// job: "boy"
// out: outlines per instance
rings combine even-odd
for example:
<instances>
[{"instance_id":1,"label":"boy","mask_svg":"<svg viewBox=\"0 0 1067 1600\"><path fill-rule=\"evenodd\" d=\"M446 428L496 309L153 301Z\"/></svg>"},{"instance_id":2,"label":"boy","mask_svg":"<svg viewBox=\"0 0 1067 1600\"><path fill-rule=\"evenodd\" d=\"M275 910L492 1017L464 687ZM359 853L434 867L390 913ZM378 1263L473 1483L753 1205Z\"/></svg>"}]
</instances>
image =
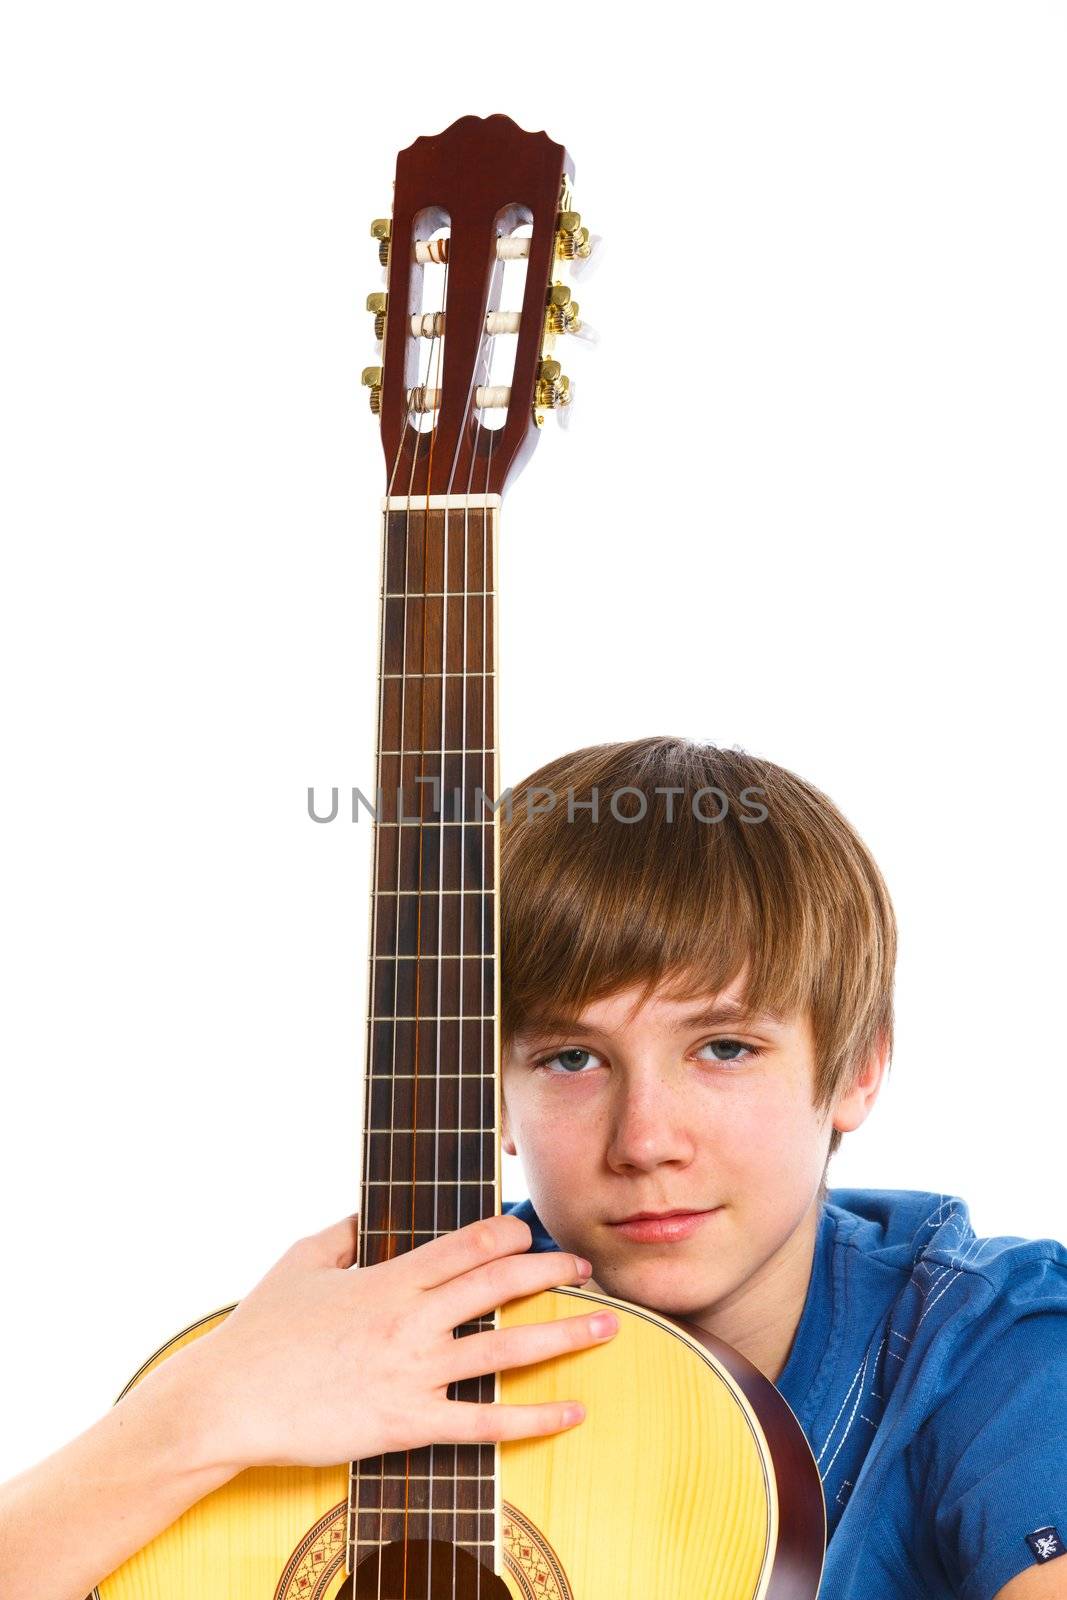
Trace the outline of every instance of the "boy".
<instances>
[{"instance_id":1,"label":"boy","mask_svg":"<svg viewBox=\"0 0 1067 1600\"><path fill-rule=\"evenodd\" d=\"M520 1294L576 1280L697 1323L735 1346L776 1382L802 1423L822 1476L830 1536L823 1599L963 1596L963 1600L1042 1600L1067 1595L1060 1531L1067 1519L1067 1251L1053 1241L975 1240L962 1202L943 1195L825 1189L828 1157L873 1108L891 1045L895 930L890 900L869 852L825 796L773 763L681 740L653 739L580 751L541 768L516 795L502 853L503 1145L524 1158L532 1200L381 1266L353 1273L353 1219L293 1247L217 1332L171 1360L83 1437L0 1492L0 1595L50 1600L73 1600L195 1500L249 1465L271 1462L333 1463L432 1441L529 1436L576 1424L581 1409L462 1406L445 1398L463 1349L481 1339L485 1370L503 1370L612 1337L610 1313L453 1340L454 1325ZM47 1533L48 1571L41 1573L42 1526L62 1503Z\"/></svg>"},{"instance_id":2,"label":"boy","mask_svg":"<svg viewBox=\"0 0 1067 1600\"><path fill-rule=\"evenodd\" d=\"M1067 1560L1059 1563L1067 1521L1067 1251L1051 1240L975 1239L963 1202L943 1194L825 1190L824 1167L844 1136L868 1116L881 1086L891 1045L895 927L889 896L868 850L824 795L772 763L679 740L655 739L580 751L544 766L527 785L556 799L552 809L530 816L519 795L504 841L504 1146L522 1155L532 1199L515 1210L533 1229L535 1250L560 1245L590 1258L603 1291L693 1320L736 1347L776 1383L800 1420L818 1463L826 1503L829 1543L821 1591L826 1600L960 1595L967 1600L1067 1597ZM684 1215L627 1227L626 1216L674 1211ZM598 790L599 821L583 805Z\"/></svg>"}]
</instances>

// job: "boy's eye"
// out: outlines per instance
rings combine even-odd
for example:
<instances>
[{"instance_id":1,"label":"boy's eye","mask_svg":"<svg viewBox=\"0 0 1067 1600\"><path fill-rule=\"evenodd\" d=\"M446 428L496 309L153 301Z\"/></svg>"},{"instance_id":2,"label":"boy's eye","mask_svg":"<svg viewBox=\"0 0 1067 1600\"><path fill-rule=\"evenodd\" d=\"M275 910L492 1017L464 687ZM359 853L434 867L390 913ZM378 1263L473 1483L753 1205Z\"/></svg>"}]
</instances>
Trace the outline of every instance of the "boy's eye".
<instances>
[{"instance_id":1,"label":"boy's eye","mask_svg":"<svg viewBox=\"0 0 1067 1600\"><path fill-rule=\"evenodd\" d=\"M575 1075L591 1064L599 1064L601 1059L589 1050L579 1047L568 1047L550 1056L542 1058L535 1064L551 1068L558 1063L561 1071L566 1074Z\"/></svg>"},{"instance_id":2,"label":"boy's eye","mask_svg":"<svg viewBox=\"0 0 1067 1600\"><path fill-rule=\"evenodd\" d=\"M712 1058L724 1062L736 1062L746 1058L744 1052L749 1056L753 1056L760 1054L758 1050L737 1040L731 1039L716 1039L705 1043L699 1047L698 1054L705 1052L711 1052Z\"/></svg>"}]
</instances>

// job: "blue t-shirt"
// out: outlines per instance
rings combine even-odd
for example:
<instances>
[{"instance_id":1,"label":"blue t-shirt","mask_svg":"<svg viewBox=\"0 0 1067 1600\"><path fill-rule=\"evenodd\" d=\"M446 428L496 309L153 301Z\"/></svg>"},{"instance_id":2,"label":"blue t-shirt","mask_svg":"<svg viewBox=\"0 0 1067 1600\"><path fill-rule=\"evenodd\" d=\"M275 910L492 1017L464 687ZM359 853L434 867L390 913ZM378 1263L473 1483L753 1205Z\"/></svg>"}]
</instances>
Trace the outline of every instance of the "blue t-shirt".
<instances>
[{"instance_id":1,"label":"blue t-shirt","mask_svg":"<svg viewBox=\"0 0 1067 1600\"><path fill-rule=\"evenodd\" d=\"M908 1191L832 1189L823 1207L807 1296L788 1359L776 1383L804 1430L822 1477L829 1540L819 1600L989 1600L1026 1566L1065 1555L1067 1535L1067 1248L1052 1239L976 1238L965 1202L951 1196ZM534 1250L557 1249L528 1201L504 1206L531 1225Z\"/></svg>"}]
</instances>

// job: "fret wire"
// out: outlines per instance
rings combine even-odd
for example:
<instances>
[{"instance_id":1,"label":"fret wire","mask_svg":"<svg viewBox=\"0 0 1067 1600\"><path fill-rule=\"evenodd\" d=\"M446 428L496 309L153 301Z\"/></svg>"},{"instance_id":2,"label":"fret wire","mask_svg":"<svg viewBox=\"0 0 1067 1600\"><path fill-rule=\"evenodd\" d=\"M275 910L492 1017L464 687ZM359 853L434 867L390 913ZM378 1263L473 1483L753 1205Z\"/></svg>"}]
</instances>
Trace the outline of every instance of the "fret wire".
<instances>
[{"instance_id":1,"label":"fret wire","mask_svg":"<svg viewBox=\"0 0 1067 1600\"><path fill-rule=\"evenodd\" d=\"M451 1469L445 1472L369 1472L364 1477L352 1478L352 1489L361 1483L377 1489L379 1485L407 1483L436 1483L443 1486L458 1483L493 1483L496 1478L496 1473L491 1467L483 1472L469 1472L459 1475ZM454 1506L471 1517L491 1517L494 1508L490 1506ZM452 1506L414 1506L413 1510L452 1510ZM355 1506L353 1510L378 1510L379 1506ZM452 1445L438 1446L433 1448L451 1450ZM386 1505L385 1510L395 1509ZM427 1450L428 1446L424 1445L421 1450Z\"/></svg>"},{"instance_id":2,"label":"fret wire","mask_svg":"<svg viewBox=\"0 0 1067 1600\"><path fill-rule=\"evenodd\" d=\"M439 1232L432 1228L420 1227L413 1228L409 1225L388 1229L365 1228L360 1226L360 1238L369 1236L395 1238L409 1238L413 1232L416 1237L425 1236L427 1240L435 1239L446 1236L456 1230L447 1228Z\"/></svg>"},{"instance_id":3,"label":"fret wire","mask_svg":"<svg viewBox=\"0 0 1067 1600\"><path fill-rule=\"evenodd\" d=\"M477 819L450 821L428 817L416 819L411 818L396 822L378 820L373 824L377 827L392 828L403 828L407 827L433 829L444 827L482 828L493 827L495 819ZM436 891L430 890L431 895Z\"/></svg>"},{"instance_id":4,"label":"fret wire","mask_svg":"<svg viewBox=\"0 0 1067 1600\"><path fill-rule=\"evenodd\" d=\"M430 1127L402 1127L398 1126L382 1127L368 1127L367 1132L373 1135L382 1135L396 1133L409 1134L413 1133L432 1134L465 1134L469 1133L488 1134L497 1132L495 1125L479 1127L448 1127L436 1126ZM420 1074L420 1081L429 1081Z\"/></svg>"},{"instance_id":5,"label":"fret wire","mask_svg":"<svg viewBox=\"0 0 1067 1600\"><path fill-rule=\"evenodd\" d=\"M450 1177L441 1179L420 1179L402 1176L388 1179L364 1179L364 1187L381 1187L406 1189L421 1187L439 1188L444 1191L459 1186L466 1186L482 1188L492 1188L495 1180L491 1177L483 1179L459 1179Z\"/></svg>"},{"instance_id":6,"label":"fret wire","mask_svg":"<svg viewBox=\"0 0 1067 1600\"><path fill-rule=\"evenodd\" d=\"M454 952L435 950L426 950L422 952L399 952L395 951L381 952L370 951L367 958L372 962L384 962L390 960L420 960L429 961L438 959L476 961L493 961L497 959L497 952L493 947L480 952Z\"/></svg>"},{"instance_id":7,"label":"fret wire","mask_svg":"<svg viewBox=\"0 0 1067 1600\"><path fill-rule=\"evenodd\" d=\"M360 1544L368 1550L384 1550L390 1544L395 1544L395 1539L364 1539L362 1533L358 1533L352 1544ZM496 1546L496 1539L455 1539L461 1551L471 1544L485 1544L485 1546ZM386 1506L386 1510L396 1517L403 1514L403 1506ZM435 1517L451 1517L451 1510L439 1510L434 1513ZM417 1518L430 1513L420 1509L407 1514ZM362 1510L370 1510L371 1514L378 1512L379 1506L363 1506ZM481 1512L486 1517L491 1517L491 1512Z\"/></svg>"},{"instance_id":8,"label":"fret wire","mask_svg":"<svg viewBox=\"0 0 1067 1600\"><path fill-rule=\"evenodd\" d=\"M443 1496L437 1496L440 1503L432 1505L409 1503L408 1509L411 1515L450 1515L457 1514L462 1517L480 1517L483 1530L487 1522L491 1526L496 1512L491 1504L467 1505L455 1505ZM366 1497L363 1504L350 1505L349 1509L366 1518L399 1513L403 1513L405 1506L394 1503L383 1503ZM426 1479L412 1474L410 1480L402 1478L389 1480L394 1484L394 1498L398 1484L431 1482L435 1484L462 1481L471 1484L486 1485L493 1481L489 1476L471 1477L461 1480L448 1475ZM366 1484L383 1483L381 1479L367 1478L361 1481ZM476 1498L483 1501L489 1498L487 1494L479 1494Z\"/></svg>"},{"instance_id":9,"label":"fret wire","mask_svg":"<svg viewBox=\"0 0 1067 1600\"><path fill-rule=\"evenodd\" d=\"M494 1072L472 1072L468 1073L458 1072L397 1073L370 1075L372 1082L376 1084L388 1082L392 1079L399 1081L417 1081L423 1083L431 1083L437 1080L454 1080L471 1084L480 1082L484 1088L491 1085L495 1076Z\"/></svg>"},{"instance_id":10,"label":"fret wire","mask_svg":"<svg viewBox=\"0 0 1067 1600\"><path fill-rule=\"evenodd\" d=\"M493 1482L496 1475L494 1471L483 1473L457 1474L451 1471L444 1474L394 1473L395 1474L372 1472L364 1477L357 1477L352 1481L373 1484L383 1482L393 1482L404 1483L408 1481L420 1482L422 1481L439 1482ZM490 1508L466 1508L472 1514L480 1509L489 1515ZM360 1507L356 1509L364 1510L377 1508ZM451 1446L440 1446L436 1448L451 1448Z\"/></svg>"},{"instance_id":11,"label":"fret wire","mask_svg":"<svg viewBox=\"0 0 1067 1600\"><path fill-rule=\"evenodd\" d=\"M495 895L495 890L489 889L431 889L421 890L373 890L373 894L379 895L398 896L409 895L430 900L435 899L438 894L464 894L490 896Z\"/></svg>"},{"instance_id":12,"label":"fret wire","mask_svg":"<svg viewBox=\"0 0 1067 1600\"><path fill-rule=\"evenodd\" d=\"M479 1517L480 1537L465 1537L461 1534L453 1542L460 1547L466 1544L491 1544L495 1542L489 1531L495 1527L496 1512L492 1507L466 1508L445 1504L433 1507L397 1504L384 1505L367 1504L348 1508L355 1518L364 1518L364 1524L374 1528L376 1534L380 1530L382 1522L390 1519L445 1518L450 1520L455 1528L457 1519ZM393 1542L389 1540L380 1540L374 1535L362 1536L364 1542L376 1546ZM471 1525L460 1520L459 1527ZM425 1522L419 1525L425 1530Z\"/></svg>"}]
</instances>

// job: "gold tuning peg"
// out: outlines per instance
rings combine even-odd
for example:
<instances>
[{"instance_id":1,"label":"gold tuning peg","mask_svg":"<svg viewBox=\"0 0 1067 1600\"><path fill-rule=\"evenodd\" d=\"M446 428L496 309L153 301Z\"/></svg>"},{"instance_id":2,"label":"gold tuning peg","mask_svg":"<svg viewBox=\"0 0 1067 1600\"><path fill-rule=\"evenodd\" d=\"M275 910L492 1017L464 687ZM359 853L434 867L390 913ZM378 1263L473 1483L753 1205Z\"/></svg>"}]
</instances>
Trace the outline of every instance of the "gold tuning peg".
<instances>
[{"instance_id":1,"label":"gold tuning peg","mask_svg":"<svg viewBox=\"0 0 1067 1600\"><path fill-rule=\"evenodd\" d=\"M552 358L545 358L539 363L534 402L535 408L550 409L558 409L570 404L570 379L563 374L560 363Z\"/></svg>"},{"instance_id":2,"label":"gold tuning peg","mask_svg":"<svg viewBox=\"0 0 1067 1600\"><path fill-rule=\"evenodd\" d=\"M371 366L363 369L361 376L361 384L370 390L369 399L371 411L377 416L380 412L383 369L379 366Z\"/></svg>"},{"instance_id":3,"label":"gold tuning peg","mask_svg":"<svg viewBox=\"0 0 1067 1600\"><path fill-rule=\"evenodd\" d=\"M366 310L374 316L374 334L376 339L382 341L384 334L385 319L387 310L388 296L383 290L368 294L366 301Z\"/></svg>"},{"instance_id":4,"label":"gold tuning peg","mask_svg":"<svg viewBox=\"0 0 1067 1600\"><path fill-rule=\"evenodd\" d=\"M370 230L371 237L379 242L379 261L383 267L388 266L391 231L391 222L389 218L376 219L372 222Z\"/></svg>"},{"instance_id":5,"label":"gold tuning peg","mask_svg":"<svg viewBox=\"0 0 1067 1600\"><path fill-rule=\"evenodd\" d=\"M561 334L569 332L579 332L582 326L579 317L579 305L570 298L570 287L562 283L552 283L549 289L547 299L546 332L550 334Z\"/></svg>"},{"instance_id":6,"label":"gold tuning peg","mask_svg":"<svg viewBox=\"0 0 1067 1600\"><path fill-rule=\"evenodd\" d=\"M560 259L588 258L592 249L589 230L582 226L580 214L570 210L563 210L558 213L557 222L556 256Z\"/></svg>"}]
</instances>

